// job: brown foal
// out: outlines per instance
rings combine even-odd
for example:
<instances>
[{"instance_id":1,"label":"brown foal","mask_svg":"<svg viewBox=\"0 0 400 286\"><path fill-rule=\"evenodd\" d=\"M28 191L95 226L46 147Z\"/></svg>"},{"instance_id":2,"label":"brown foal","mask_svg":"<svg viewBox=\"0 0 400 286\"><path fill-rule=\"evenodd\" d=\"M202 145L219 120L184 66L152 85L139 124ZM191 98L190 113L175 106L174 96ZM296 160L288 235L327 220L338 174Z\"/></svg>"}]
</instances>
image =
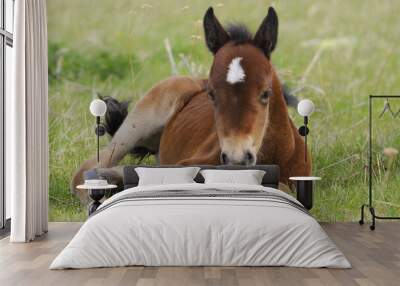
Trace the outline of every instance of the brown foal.
<instances>
[{"instance_id":1,"label":"brown foal","mask_svg":"<svg viewBox=\"0 0 400 286\"><path fill-rule=\"evenodd\" d=\"M93 168L108 168L116 165L131 150L136 147L146 148L158 154L160 164L202 165L207 164L239 164L243 165L266 164L279 164L281 171L281 182L287 183L289 176L305 176L311 174L311 158L305 161L304 142L290 118L280 82L270 60L277 43L278 27L278 20L275 10L271 7L254 37L241 25L230 26L225 30L213 13L213 9L209 8L204 17L204 27L207 46L215 57L207 80L197 79L189 77L175 77L165 80L154 87L140 100L129 114L108 145L101 152L99 165L94 158L83 163L73 178L71 188L75 192L76 185L82 181L83 172ZM86 200L86 193L77 193L81 200ZM102 169L98 172L108 172Z\"/></svg>"}]
</instances>

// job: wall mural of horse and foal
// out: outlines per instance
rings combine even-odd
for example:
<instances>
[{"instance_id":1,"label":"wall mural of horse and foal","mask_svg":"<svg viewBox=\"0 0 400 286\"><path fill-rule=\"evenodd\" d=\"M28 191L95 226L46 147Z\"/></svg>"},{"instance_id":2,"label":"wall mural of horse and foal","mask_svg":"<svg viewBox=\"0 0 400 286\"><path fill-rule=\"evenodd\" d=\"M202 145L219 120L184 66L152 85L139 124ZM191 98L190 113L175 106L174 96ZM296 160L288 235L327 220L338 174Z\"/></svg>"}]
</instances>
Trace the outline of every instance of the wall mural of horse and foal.
<instances>
[{"instance_id":1,"label":"wall mural of horse and foal","mask_svg":"<svg viewBox=\"0 0 400 286\"><path fill-rule=\"evenodd\" d=\"M187 165L207 165L230 164L252 165L259 164L279 164L281 171L281 183L287 183L289 176L305 176L311 174L311 158L305 159L304 141L288 114L287 98L274 68L271 63L271 54L276 47L278 34L278 18L274 9L270 7L254 38L244 25L231 25L225 29L215 16L212 8L208 9L204 17L204 28L206 43L214 58L208 79L179 76L169 78L155 85L136 105L127 115L126 106L111 98L107 98L108 112L106 116L107 129L113 136L108 145L101 150L99 165L95 157L84 162L75 173L71 183L71 189L83 202L87 200L87 193L74 188L82 182L84 172L96 167L99 174L118 181L121 177L121 168L115 167L129 152L137 155L156 154L160 164Z\"/></svg>"}]
</instances>

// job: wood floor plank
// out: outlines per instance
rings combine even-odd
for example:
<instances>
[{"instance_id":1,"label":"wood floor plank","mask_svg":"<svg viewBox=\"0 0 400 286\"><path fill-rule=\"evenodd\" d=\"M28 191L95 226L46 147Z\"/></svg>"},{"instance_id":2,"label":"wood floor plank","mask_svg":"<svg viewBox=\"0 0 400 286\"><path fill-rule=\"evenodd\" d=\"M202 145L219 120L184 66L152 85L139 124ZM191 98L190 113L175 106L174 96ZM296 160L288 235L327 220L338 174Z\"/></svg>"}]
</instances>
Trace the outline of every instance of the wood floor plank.
<instances>
[{"instance_id":1,"label":"wood floor plank","mask_svg":"<svg viewBox=\"0 0 400 286\"><path fill-rule=\"evenodd\" d=\"M400 273L400 222L384 222L378 224L376 231L372 232L367 227L352 223L321 224L331 239L336 243L352 264L353 269L317 269L278 267L145 267L141 266L76 270L66 270L50 271L48 267L57 254L61 251L80 228L81 223L51 223L49 233L30 244L10 244L7 239L0 240L0 286L35 285L67 286L82 285L88 286L97 285L176 286L186 285L201 286L215 286L225 285L234 286L301 285L309 286L328 285L395 286L399 285L398 273Z\"/></svg>"}]
</instances>

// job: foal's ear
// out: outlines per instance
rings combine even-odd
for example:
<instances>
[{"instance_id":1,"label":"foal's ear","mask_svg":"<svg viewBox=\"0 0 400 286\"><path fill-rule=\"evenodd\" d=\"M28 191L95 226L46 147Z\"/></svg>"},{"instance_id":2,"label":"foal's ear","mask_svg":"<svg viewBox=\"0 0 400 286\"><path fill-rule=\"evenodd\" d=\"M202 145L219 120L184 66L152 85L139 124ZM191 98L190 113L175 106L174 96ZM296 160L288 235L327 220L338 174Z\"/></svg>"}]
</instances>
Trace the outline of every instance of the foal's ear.
<instances>
[{"instance_id":1,"label":"foal's ear","mask_svg":"<svg viewBox=\"0 0 400 286\"><path fill-rule=\"evenodd\" d=\"M255 45L259 47L264 53L269 59L271 54L275 48L277 43L278 33L278 17L273 7L269 7L268 14L264 19L257 32L254 38Z\"/></svg>"},{"instance_id":2,"label":"foal's ear","mask_svg":"<svg viewBox=\"0 0 400 286\"><path fill-rule=\"evenodd\" d=\"M206 43L210 51L214 54L226 43L231 39L228 34L215 16L211 6L207 11L204 17L203 22L205 34Z\"/></svg>"}]
</instances>

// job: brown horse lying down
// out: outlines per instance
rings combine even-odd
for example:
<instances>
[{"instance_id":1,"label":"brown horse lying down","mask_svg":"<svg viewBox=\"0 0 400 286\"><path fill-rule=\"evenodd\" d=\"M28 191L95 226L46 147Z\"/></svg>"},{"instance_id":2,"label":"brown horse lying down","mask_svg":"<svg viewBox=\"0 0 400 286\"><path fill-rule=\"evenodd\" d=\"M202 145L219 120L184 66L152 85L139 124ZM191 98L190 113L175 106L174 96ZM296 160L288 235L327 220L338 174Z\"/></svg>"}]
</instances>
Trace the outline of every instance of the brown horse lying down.
<instances>
[{"instance_id":1,"label":"brown horse lying down","mask_svg":"<svg viewBox=\"0 0 400 286\"><path fill-rule=\"evenodd\" d=\"M74 176L71 185L72 189L82 201L86 201L86 192L79 193L74 187L81 182L84 171L94 168L108 168L117 165L120 160L133 149L157 153L161 164L203 165L212 164L241 164L245 165L264 164L278 164L281 169L281 182L287 183L289 176L311 175L311 157L305 163L304 142L289 116L280 81L270 61L271 54L277 44L278 18L273 8L269 8L268 14L253 38L244 26L232 26L225 30L214 15L213 9L209 8L204 17L204 27L207 46L214 56L214 60L207 80L188 77L173 77L165 80L155 86L139 101L123 122L108 145L100 152L100 162L98 166L95 157L83 163Z\"/></svg>"}]
</instances>

